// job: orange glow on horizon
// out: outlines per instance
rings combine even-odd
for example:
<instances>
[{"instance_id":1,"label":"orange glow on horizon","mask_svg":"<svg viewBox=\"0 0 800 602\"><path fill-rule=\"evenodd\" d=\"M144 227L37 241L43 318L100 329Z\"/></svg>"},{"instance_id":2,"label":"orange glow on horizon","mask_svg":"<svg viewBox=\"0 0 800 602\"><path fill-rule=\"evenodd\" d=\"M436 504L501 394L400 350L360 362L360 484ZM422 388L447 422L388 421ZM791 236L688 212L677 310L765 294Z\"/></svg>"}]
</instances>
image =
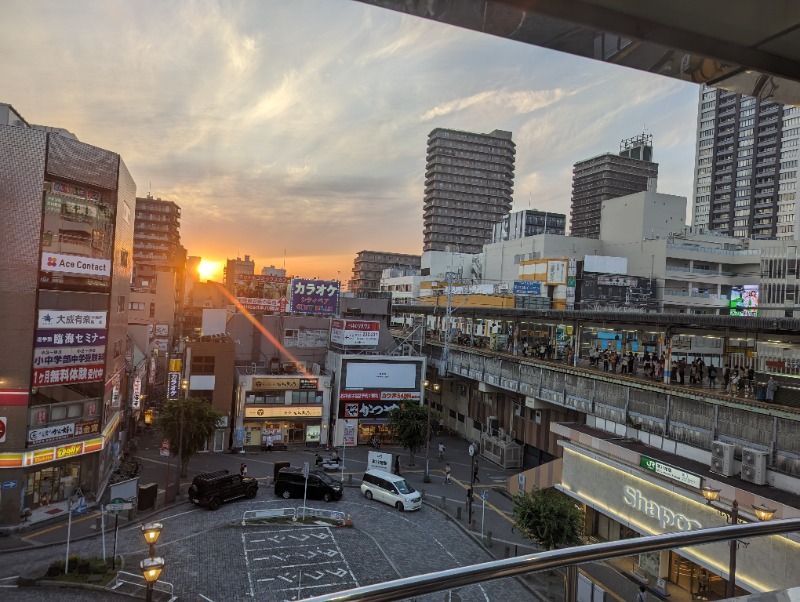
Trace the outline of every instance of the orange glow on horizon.
<instances>
[{"instance_id":1,"label":"orange glow on horizon","mask_svg":"<svg viewBox=\"0 0 800 602\"><path fill-rule=\"evenodd\" d=\"M198 266L197 270L201 280L205 281L210 280L216 280L215 276L219 276L219 280L222 280L223 269L222 262L211 261L203 259Z\"/></svg>"}]
</instances>

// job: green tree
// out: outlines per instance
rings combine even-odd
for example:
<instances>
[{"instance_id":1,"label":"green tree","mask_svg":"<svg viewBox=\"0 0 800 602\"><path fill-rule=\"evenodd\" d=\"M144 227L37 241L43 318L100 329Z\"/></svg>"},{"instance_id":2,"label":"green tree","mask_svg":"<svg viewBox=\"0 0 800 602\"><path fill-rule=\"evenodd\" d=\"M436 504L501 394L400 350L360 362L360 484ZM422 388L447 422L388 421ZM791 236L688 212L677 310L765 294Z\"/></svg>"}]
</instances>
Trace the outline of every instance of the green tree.
<instances>
[{"instance_id":1,"label":"green tree","mask_svg":"<svg viewBox=\"0 0 800 602\"><path fill-rule=\"evenodd\" d=\"M584 518L581 509L576 506L576 502L556 489L536 489L523 495L515 496L513 503L513 512L516 527L525 536L542 546L547 550L580 545L582 541Z\"/></svg>"},{"instance_id":2,"label":"green tree","mask_svg":"<svg viewBox=\"0 0 800 602\"><path fill-rule=\"evenodd\" d=\"M181 477L186 477L190 458L204 447L209 438L213 436L219 421L224 415L213 408L207 400L200 398L189 397L185 399L166 400L156 420L156 425L170 442L170 450L177 456L180 439L181 423L183 423Z\"/></svg>"},{"instance_id":3,"label":"green tree","mask_svg":"<svg viewBox=\"0 0 800 602\"><path fill-rule=\"evenodd\" d=\"M428 434L428 408L414 403L405 403L392 410L388 413L387 425L394 433L401 446L409 450L410 466L414 466L414 455L425 445Z\"/></svg>"}]
</instances>

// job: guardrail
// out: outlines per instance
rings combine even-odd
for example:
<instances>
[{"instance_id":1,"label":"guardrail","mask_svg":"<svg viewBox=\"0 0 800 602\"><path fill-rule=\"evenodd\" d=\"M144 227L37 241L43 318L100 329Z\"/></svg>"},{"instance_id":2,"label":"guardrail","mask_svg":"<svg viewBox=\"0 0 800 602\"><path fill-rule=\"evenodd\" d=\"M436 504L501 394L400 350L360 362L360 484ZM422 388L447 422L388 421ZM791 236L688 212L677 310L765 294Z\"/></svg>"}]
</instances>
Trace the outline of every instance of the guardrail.
<instances>
[{"instance_id":1,"label":"guardrail","mask_svg":"<svg viewBox=\"0 0 800 602\"><path fill-rule=\"evenodd\" d=\"M665 534L582 546L533 554L414 576L309 598L305 602L381 602L408 599L428 593L452 589L500 578L557 568L566 567L565 592L565 602L575 602L577 594L578 565L649 552L757 536L772 535L800 531L800 518L794 518L743 524L739 524L685 532Z\"/></svg>"},{"instance_id":2,"label":"guardrail","mask_svg":"<svg viewBox=\"0 0 800 602\"><path fill-rule=\"evenodd\" d=\"M296 515L296 511L295 508L278 508L276 509L250 510L244 512L241 523L244 527L248 521L265 520L277 518L291 517L294 519Z\"/></svg>"},{"instance_id":3,"label":"guardrail","mask_svg":"<svg viewBox=\"0 0 800 602\"><path fill-rule=\"evenodd\" d=\"M107 589L114 590L124 585L130 585L147 589L147 583L141 574L136 574L123 571L119 571L114 581L114 585ZM170 596L168 602L173 602L178 599L174 594L174 588L171 583L163 581L156 581L152 590L161 592Z\"/></svg>"},{"instance_id":4,"label":"guardrail","mask_svg":"<svg viewBox=\"0 0 800 602\"><path fill-rule=\"evenodd\" d=\"M284 508L253 510L249 510L244 512L241 522L242 526L246 526L250 522L280 518L291 518L295 522L298 518L305 517L313 517L331 520L335 521L341 524L345 524L347 519L346 513L334 510L318 509L302 506L297 508Z\"/></svg>"}]
</instances>

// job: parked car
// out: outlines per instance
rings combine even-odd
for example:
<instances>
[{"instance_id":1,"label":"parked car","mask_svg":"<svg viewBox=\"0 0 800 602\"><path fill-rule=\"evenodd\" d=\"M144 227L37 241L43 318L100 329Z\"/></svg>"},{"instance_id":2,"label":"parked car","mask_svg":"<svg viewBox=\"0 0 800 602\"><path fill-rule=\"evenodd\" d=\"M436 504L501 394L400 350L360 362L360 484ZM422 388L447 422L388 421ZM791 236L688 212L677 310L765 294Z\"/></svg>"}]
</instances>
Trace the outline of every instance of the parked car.
<instances>
[{"instance_id":1,"label":"parked car","mask_svg":"<svg viewBox=\"0 0 800 602\"><path fill-rule=\"evenodd\" d=\"M309 470L307 489L307 497L313 499L320 499L326 502L341 499L343 492L342 482L319 470ZM294 467L281 468L275 481L275 494L285 499L294 498L302 498L306 487L306 481L301 468Z\"/></svg>"},{"instance_id":2,"label":"parked car","mask_svg":"<svg viewBox=\"0 0 800 602\"><path fill-rule=\"evenodd\" d=\"M402 477L385 471L377 470L368 470L364 475L361 486L361 491L368 500L374 499L395 507L400 511L411 510L418 510L421 506L421 495Z\"/></svg>"},{"instance_id":3,"label":"parked car","mask_svg":"<svg viewBox=\"0 0 800 602\"><path fill-rule=\"evenodd\" d=\"M243 497L251 499L257 496L258 484L256 479L249 477L244 477L238 474L232 474L226 470L200 474L194 478L188 492L191 503L206 507L211 510L216 510L222 503Z\"/></svg>"}]
</instances>

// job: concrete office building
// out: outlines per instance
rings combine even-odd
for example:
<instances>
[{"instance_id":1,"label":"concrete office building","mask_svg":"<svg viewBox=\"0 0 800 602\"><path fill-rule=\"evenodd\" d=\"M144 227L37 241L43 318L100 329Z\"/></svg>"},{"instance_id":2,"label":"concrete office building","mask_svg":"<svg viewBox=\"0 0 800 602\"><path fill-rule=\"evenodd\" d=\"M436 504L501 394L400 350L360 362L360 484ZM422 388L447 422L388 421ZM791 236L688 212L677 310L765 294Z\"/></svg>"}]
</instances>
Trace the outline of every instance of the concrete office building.
<instances>
[{"instance_id":1,"label":"concrete office building","mask_svg":"<svg viewBox=\"0 0 800 602\"><path fill-rule=\"evenodd\" d=\"M526 209L527 210L518 211L504 217L500 223L494 225L491 242L493 243L547 233L559 235L565 235L566 218L565 214Z\"/></svg>"},{"instance_id":2,"label":"concrete office building","mask_svg":"<svg viewBox=\"0 0 800 602\"><path fill-rule=\"evenodd\" d=\"M480 253L483 245L491 239L493 226L509 214L512 203L515 157L515 146L510 132L496 130L488 134L482 134L437 128L429 134L427 158L423 217L424 223L424 251L451 251L463 253Z\"/></svg>"},{"instance_id":3,"label":"concrete office building","mask_svg":"<svg viewBox=\"0 0 800 602\"><path fill-rule=\"evenodd\" d=\"M391 268L420 271L421 257L417 255L362 250L358 252L354 262L351 279L348 284L348 292L357 294L381 291L381 278L384 270Z\"/></svg>"},{"instance_id":4,"label":"concrete office building","mask_svg":"<svg viewBox=\"0 0 800 602\"><path fill-rule=\"evenodd\" d=\"M601 203L606 200L645 191L655 192L657 187L658 165L652 161L652 136L647 133L621 141L619 154L607 153L576 163L573 168L573 177L570 232L573 237L598 238L600 234Z\"/></svg>"},{"instance_id":5,"label":"concrete office building","mask_svg":"<svg viewBox=\"0 0 800 602\"><path fill-rule=\"evenodd\" d=\"M800 108L784 106L775 102L741 95L704 86L700 88L697 133L697 146L694 185L694 218L693 225L737 238L756 238L786 240L798 240L798 212L796 208L797 169L800 140Z\"/></svg>"},{"instance_id":6,"label":"concrete office building","mask_svg":"<svg viewBox=\"0 0 800 602\"><path fill-rule=\"evenodd\" d=\"M33 521L66 513L68 500L80 485L100 499L125 438L120 429L126 409L127 375L134 365L126 362L127 312L133 256L133 239L136 186L119 154L83 143L55 128L32 127L11 105L0 105L0 170L0 207L5 219L0 243L0 294L4 305L0 317L0 338L9 343L0 347L0 479L4 483L0 508L0 527L15 527L30 508Z\"/></svg>"},{"instance_id":7,"label":"concrete office building","mask_svg":"<svg viewBox=\"0 0 800 602\"><path fill-rule=\"evenodd\" d=\"M255 261L251 260L249 255L245 255L244 260L238 257L235 259L228 259L224 268L223 281L225 287L232 295L236 295L236 275L254 275L255 271Z\"/></svg>"}]
</instances>

